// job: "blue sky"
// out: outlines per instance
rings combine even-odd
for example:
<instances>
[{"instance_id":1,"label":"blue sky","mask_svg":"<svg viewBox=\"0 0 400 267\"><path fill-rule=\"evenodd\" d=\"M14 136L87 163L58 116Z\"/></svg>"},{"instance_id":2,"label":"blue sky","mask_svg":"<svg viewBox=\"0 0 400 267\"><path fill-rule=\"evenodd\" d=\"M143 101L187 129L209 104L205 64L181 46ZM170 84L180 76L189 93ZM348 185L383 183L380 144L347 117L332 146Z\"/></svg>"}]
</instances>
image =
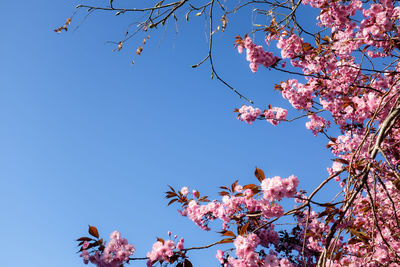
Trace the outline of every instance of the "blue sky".
<instances>
[{"instance_id":1,"label":"blue sky","mask_svg":"<svg viewBox=\"0 0 400 267\"><path fill-rule=\"evenodd\" d=\"M135 56L135 51L142 38L131 40L121 52L113 52L114 47L104 42L121 37L131 17L109 15L102 13L94 14L76 31L58 35L52 30L63 24L74 10L75 1L8 1L2 4L0 55L0 203L1 266L58 267L85 266L77 255L74 239L86 234L88 224L98 226L101 235L106 237L117 228L137 249L136 256L145 256L157 236L166 238L169 230L185 238L185 246L204 245L217 239L215 232L203 232L186 218L179 216L175 206L168 207L164 195L168 184L178 188L186 185L212 197L217 197L218 186L229 184L238 178L242 184L256 182L253 174L255 166L263 169L268 177L295 174L301 179L300 187L310 191L325 176L331 156L322 137L315 138L304 126L305 119L276 127L261 121L250 126L236 119L233 110L246 103L217 81L210 79L210 69L205 65L196 69L189 68L205 56L207 45L204 35L204 19L193 17L190 25L181 24L176 36L172 24L164 37L162 32L153 34L140 57ZM251 72L243 55L239 55L233 47L234 36L245 33L250 29L251 15L244 14L231 21L225 33L216 35L215 65L218 71L239 90L262 108L268 105L290 107L272 87L276 82L292 77L261 69L256 75ZM213 248L208 250L189 254L195 266L218 266ZM130 266L144 266L142 262L133 262ZM289 117L294 117L296 112L289 108ZM135 66L129 64L135 58Z\"/></svg>"}]
</instances>

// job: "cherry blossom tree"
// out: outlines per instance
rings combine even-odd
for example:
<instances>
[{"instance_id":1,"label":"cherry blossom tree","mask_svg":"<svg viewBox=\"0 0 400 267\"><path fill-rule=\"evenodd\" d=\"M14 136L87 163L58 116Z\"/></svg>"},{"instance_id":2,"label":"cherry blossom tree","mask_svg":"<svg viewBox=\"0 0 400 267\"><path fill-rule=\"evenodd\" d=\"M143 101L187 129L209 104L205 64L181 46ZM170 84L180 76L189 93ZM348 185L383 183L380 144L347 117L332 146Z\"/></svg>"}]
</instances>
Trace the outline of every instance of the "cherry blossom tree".
<instances>
[{"instance_id":1,"label":"cherry blossom tree","mask_svg":"<svg viewBox=\"0 0 400 267\"><path fill-rule=\"evenodd\" d=\"M204 59L191 67L197 67L208 62L213 75L247 103L235 110L238 120L250 124L268 122L274 126L300 118L307 117L306 127L315 135L323 135L334 157L333 166L327 166L327 177L321 177L321 183L309 194L301 190L301 181L294 175L287 177L266 177L261 169L256 168L255 173L258 183L240 185L237 180L230 186L221 186L220 199L212 200L185 186L179 191L171 187L166 194L169 204L179 205L179 212L205 231L210 230L209 222L219 221L221 239L206 246L185 248L184 239L168 233L166 240L159 238L146 255L136 258L134 247L116 231L112 233L108 242L103 240L94 226L89 227L90 237L82 237L78 239L81 256L84 262L103 267L122 266L136 260L144 260L148 266L167 264L178 266L192 266L189 254L198 249L215 249L216 259L224 266L400 266L400 119L400 6L397 1L385 0L370 1L350 0L261 0L233 1L211 0L207 2L186 0L172 1L162 0L152 5L140 2L136 8L120 7L118 1L111 0L103 5L77 5L77 14L82 10L93 12L111 12L121 16L129 13L138 15L134 28L129 28L122 40L115 43L118 51L134 36L145 35L143 44L136 49L139 56L150 34L169 22L183 18L188 21L191 16L205 16L209 24L209 47ZM288 110L278 107L258 107L221 77L214 67L213 56L213 36L226 30L229 20L239 11L249 11L263 15L264 24L254 25L250 35L239 36L233 41L239 53L245 53L251 71L256 72L261 67L290 74L290 79L277 82L275 87L292 106L293 118L288 118ZM325 185L337 182L340 190L327 197L324 203L314 201L315 197ZM312 32L298 20L309 8L319 12ZM283 216L292 216L297 224L277 233L275 225ZM280 202L284 198L292 198L295 203L293 208L285 211ZM67 31L74 21L74 15L55 32ZM263 35L265 43L254 43L251 34ZM222 251L217 245L231 242L232 248ZM280 50L280 54L272 53L272 45ZM331 129L339 129L338 134L333 135Z\"/></svg>"}]
</instances>

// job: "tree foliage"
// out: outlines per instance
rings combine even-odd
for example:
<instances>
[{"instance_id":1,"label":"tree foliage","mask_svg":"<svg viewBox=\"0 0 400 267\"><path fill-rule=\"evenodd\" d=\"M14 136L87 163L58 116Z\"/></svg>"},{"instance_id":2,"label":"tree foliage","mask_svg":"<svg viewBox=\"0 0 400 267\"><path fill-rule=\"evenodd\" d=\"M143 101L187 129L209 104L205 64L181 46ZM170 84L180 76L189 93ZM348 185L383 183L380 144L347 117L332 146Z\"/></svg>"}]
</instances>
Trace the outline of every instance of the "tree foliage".
<instances>
[{"instance_id":1,"label":"tree foliage","mask_svg":"<svg viewBox=\"0 0 400 267\"><path fill-rule=\"evenodd\" d=\"M232 250L217 250L216 259L224 266L400 266L400 224L399 220L400 186L400 63L400 7L397 1L323 0L232 1L212 0L207 2L187 0L136 3L136 7L121 7L119 2L111 0L103 5L77 5L77 11L111 12L118 16L130 13L136 15L135 22L121 41L116 42L116 50L121 50L127 41L141 33L147 36L172 21L189 20L194 16L204 16L209 24L209 48L204 59L193 67L209 62L212 75L222 82L242 98L252 103L216 73L213 62L213 36L225 31L230 19L243 9L262 15L265 23L253 25L253 34L264 35L265 44L255 44L250 35L236 36L235 43L239 53L245 52L250 69L255 72L261 67L290 74L291 78L277 83L275 87L292 106L297 116L289 120L287 110L279 107L256 107L244 105L236 110L238 119L250 124L258 120L265 120L275 126L303 117L308 117L306 128L327 138L327 146L335 157L332 166L328 166L329 177L321 177L321 184L309 195L298 188L300 181L296 176L267 178L261 169L256 168L255 173L258 184L240 185L237 180L231 186L221 186L220 200L210 200L199 192L185 187L178 191L171 187L166 194L169 204L180 205L180 215L186 216L203 230L210 230L209 221L221 220L220 239L208 246L184 248L184 239L170 236L166 240L158 238L150 252L143 258L133 258L135 248L117 232L112 233L109 243L101 239L95 226L88 227L90 236L77 239L84 262L106 267L119 266L134 260L147 260L147 265L170 264L178 266L192 266L188 252L232 242ZM338 183L340 189L321 204L313 199L328 182ZM308 15L307 8L319 11L313 32L299 22L298 18ZM275 231L275 223L284 216L293 216L297 225L280 232ZM284 198L293 198L297 203L293 209L285 211L279 202ZM72 16L56 32L67 31L74 21ZM277 46L281 55L268 51L268 46ZM137 50L137 55L142 53L144 42ZM331 128L340 130L332 136Z\"/></svg>"}]
</instances>

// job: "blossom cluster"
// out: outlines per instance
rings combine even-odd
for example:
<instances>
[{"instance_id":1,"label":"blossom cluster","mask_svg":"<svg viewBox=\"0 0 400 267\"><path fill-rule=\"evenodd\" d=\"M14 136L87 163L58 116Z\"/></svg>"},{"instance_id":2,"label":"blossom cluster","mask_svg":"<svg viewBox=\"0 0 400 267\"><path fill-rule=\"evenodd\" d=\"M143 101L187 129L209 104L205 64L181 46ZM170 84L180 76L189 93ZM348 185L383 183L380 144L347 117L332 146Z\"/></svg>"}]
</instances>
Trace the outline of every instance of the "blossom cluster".
<instances>
[{"instance_id":1,"label":"blossom cluster","mask_svg":"<svg viewBox=\"0 0 400 267\"><path fill-rule=\"evenodd\" d=\"M289 35L285 31L280 38L277 44L277 46L281 51L281 55L283 59L288 58L295 58L295 57L303 52L303 40L296 35L297 34L293 34L288 38L284 38L285 35Z\"/></svg>"},{"instance_id":2,"label":"blossom cluster","mask_svg":"<svg viewBox=\"0 0 400 267\"><path fill-rule=\"evenodd\" d=\"M237 236L234 242L235 250L236 257L230 256L225 254L222 250L218 250L216 257L219 262L224 266L229 267L256 267L260 266L273 267L294 267L295 265L290 262L287 258L279 258L277 253L271 250L269 254L267 254L262 250L259 252L255 252L257 247L262 244L260 237L256 234L252 233L246 236Z\"/></svg>"},{"instance_id":3,"label":"blossom cluster","mask_svg":"<svg viewBox=\"0 0 400 267\"><path fill-rule=\"evenodd\" d=\"M271 107L267 110L264 111L263 114L259 108L254 108L251 106L248 106L244 105L238 110L239 114L237 118L241 121L245 121L246 123L251 124L258 118L262 119L262 115L268 122L275 126L279 124L281 122L286 120L288 114L287 110L279 107Z\"/></svg>"},{"instance_id":4,"label":"blossom cluster","mask_svg":"<svg viewBox=\"0 0 400 267\"><path fill-rule=\"evenodd\" d=\"M238 118L240 121L244 121L249 124L253 124L251 123L254 122L261 113L261 110L257 108L252 108L254 107L250 106L243 105L239 110L239 114Z\"/></svg>"},{"instance_id":5,"label":"blossom cluster","mask_svg":"<svg viewBox=\"0 0 400 267\"><path fill-rule=\"evenodd\" d=\"M172 240L164 240L160 239L155 242L152 247L152 251L148 252L146 256L147 256L148 260L147 262L147 266L151 266L158 261L159 262L169 262L169 260L174 254L174 250L176 249L180 251L184 249L184 239L182 238L177 242L179 243L176 243Z\"/></svg>"},{"instance_id":6,"label":"blossom cluster","mask_svg":"<svg viewBox=\"0 0 400 267\"><path fill-rule=\"evenodd\" d=\"M195 199L189 200L188 205L180 212L182 216L187 216L197 225L204 230L210 230L208 223L216 219L220 219L223 223L223 228L227 229L229 225L228 224L233 216L244 211L253 212L259 211L265 219L269 219L275 217L279 217L283 215L283 208L278 204L273 201L281 201L283 197L289 198L294 197L299 182L297 177L293 175L285 179L278 177L264 179L261 185L263 193L263 198L254 198L254 193L252 189L241 189L241 186L236 186L237 193L234 195L224 195L221 202L215 200L206 204L199 204Z\"/></svg>"},{"instance_id":7,"label":"blossom cluster","mask_svg":"<svg viewBox=\"0 0 400 267\"><path fill-rule=\"evenodd\" d=\"M257 70L260 64L266 67L269 67L273 65L277 62L278 58L278 57L274 56L271 52L265 51L262 46L254 44L251 38L250 37L246 37L243 43L238 44L238 49L239 53L243 53L243 49L246 49L246 58L250 63L250 68L253 72L257 72Z\"/></svg>"},{"instance_id":8,"label":"blossom cluster","mask_svg":"<svg viewBox=\"0 0 400 267\"><path fill-rule=\"evenodd\" d=\"M264 197L265 198L271 201L276 200L280 201L283 197L289 198L293 197L297 193L296 189L299 183L299 181L297 177L293 175L291 175L291 176L285 179L280 178L282 177L277 176L270 178L264 179L261 184L261 188L263 189L263 193Z\"/></svg>"},{"instance_id":9,"label":"blossom cluster","mask_svg":"<svg viewBox=\"0 0 400 267\"><path fill-rule=\"evenodd\" d=\"M83 245L82 249L81 257L83 257L84 263L87 264L90 262L94 264L98 267L119 267L129 260L129 257L134 254L135 250L134 246L128 243L128 242L125 238L121 238L120 232L114 231L110 236L110 240L104 249L103 254L98 251L91 254L88 249L89 244L86 240Z\"/></svg>"},{"instance_id":10,"label":"blossom cluster","mask_svg":"<svg viewBox=\"0 0 400 267\"><path fill-rule=\"evenodd\" d=\"M210 230L210 222L220 220L222 224L221 231L224 243L233 243L233 248L226 251L217 250L216 258L225 267L288 266L315 266L322 255L330 255L320 266L398 266L400 257L400 172L400 117L397 113L400 109L400 64L398 58L398 50L400 46L400 7L398 2L390 0L364 1L303 0L297 4L308 5L320 11L317 20L321 31L312 35L301 28L296 33L289 20L295 17L292 12L285 23L278 24L272 15L271 26L264 28L267 32L267 46L274 42L280 51L281 59L257 44L248 36L243 40L239 37L236 43L239 53L246 51L246 59L252 72L257 72L260 65L269 68L275 68L278 62L291 64L286 72L303 76L302 81L291 75L286 81L279 82L275 87L294 109L303 113L298 118L309 117L304 126L315 135L322 134L329 139L327 146L335 158L333 163L327 170L330 177L324 181L319 189L333 178L339 183L340 192L332 202L319 203L298 189L299 181L296 176L266 178L262 171L255 171L260 184L238 185L236 181L231 187L221 187L221 200L209 200L193 189L192 199L188 187L184 187L178 192L168 192L167 198L175 198L170 201L181 204L180 214L187 217L203 230ZM118 232L114 232L109 243L103 249L89 251L91 244L84 240L82 254L85 263L91 262L100 267L112 267L124 264L134 252L134 247L121 238ZM185 260L183 238L178 241L159 239L147 255L149 267L158 262L174 263L174 256ZM251 124L256 120L262 118L274 125L286 120L288 110L277 107L271 107L263 112L258 108L244 105L237 111L239 120ZM273 221L284 215L284 210L279 202L284 198L293 198L303 205L292 210L297 225L289 231L277 232ZM331 231L337 234L334 238L329 237ZM313 209L310 204L317 205L319 209Z\"/></svg>"},{"instance_id":11,"label":"blossom cluster","mask_svg":"<svg viewBox=\"0 0 400 267\"><path fill-rule=\"evenodd\" d=\"M328 120L328 122L322 117L321 117L314 114L307 117L311 120L306 123L306 128L312 131L314 135L329 127L330 123Z\"/></svg>"},{"instance_id":12,"label":"blossom cluster","mask_svg":"<svg viewBox=\"0 0 400 267\"><path fill-rule=\"evenodd\" d=\"M275 126L279 124L282 121L286 120L287 114L288 113L287 110L279 107L272 107L272 108L265 111L264 114L265 119L273 125Z\"/></svg>"},{"instance_id":13,"label":"blossom cluster","mask_svg":"<svg viewBox=\"0 0 400 267\"><path fill-rule=\"evenodd\" d=\"M229 195L227 191L219 193L223 196L221 201L212 201L206 204L200 204L194 199L188 199L188 204L180 211L181 215L189 217L194 223L204 230L210 230L208 223L213 220L220 219L222 223L222 229L225 231L230 231L230 223L233 218L241 217L245 214L259 214L257 218L258 223L261 224L272 218L280 218L283 214L283 207L276 202L286 198L293 198L297 192L298 178L292 175L288 178L284 179L277 177L263 179L260 186L250 185L242 186L235 183L232 187L233 190ZM280 241L278 234L274 229L274 224L254 233L244 234L239 234L232 240L236 249L235 256L231 254L226 254L220 250L217 253L217 258L223 265L228 267L257 266L261 264L268 264L263 266L293 266L288 259L280 257L279 255L271 250L268 255L262 250L257 250L260 246L266 248L278 248Z\"/></svg>"},{"instance_id":14,"label":"blossom cluster","mask_svg":"<svg viewBox=\"0 0 400 267\"><path fill-rule=\"evenodd\" d=\"M323 30L312 38L307 39L288 30L267 28L268 33L267 44L274 39L282 60L288 60L292 67L301 70L296 74L304 74L304 81L292 78L275 86L295 109L305 111L309 119L305 125L313 134L324 133L329 139L327 146L336 158L328 172L340 184L342 192L340 196L345 200L350 198L349 190L360 178L364 177L362 192L355 196L351 211L343 215L337 205L327 206L322 213L308 210L298 214L298 228L292 232L294 239L305 240L305 249L301 252L311 267L315 263L309 261L311 256L322 252L326 246L329 227L333 225L350 233L350 238L346 241L342 235L337 238L333 247L340 248L335 258L325 259L327 265L334 266L397 266L400 253L400 246L394 236L400 235L398 213L400 208L398 204L400 185L399 179L400 149L400 120L391 121L392 128L379 132L387 123L388 116L400 108L400 87L398 81L400 77L400 65L397 60L392 59L398 52L400 32L400 7L396 1L384 0L372 2L356 0L346 1L314 0L306 0L301 3L319 9L318 24ZM278 199L284 192L279 186L282 181L278 177L271 180L266 179L261 183L265 199ZM328 128L334 124L340 132L334 137L328 135ZM375 159L376 155L370 152L379 146L380 160ZM275 114L271 111L263 113L266 119L272 119ZM350 177L342 180L338 174L344 172ZM387 137L379 140L379 133ZM291 249L299 251L293 243ZM301 263L304 259L297 258L297 262ZM379 71L378 64L384 65ZM258 69L250 67L253 72Z\"/></svg>"}]
</instances>

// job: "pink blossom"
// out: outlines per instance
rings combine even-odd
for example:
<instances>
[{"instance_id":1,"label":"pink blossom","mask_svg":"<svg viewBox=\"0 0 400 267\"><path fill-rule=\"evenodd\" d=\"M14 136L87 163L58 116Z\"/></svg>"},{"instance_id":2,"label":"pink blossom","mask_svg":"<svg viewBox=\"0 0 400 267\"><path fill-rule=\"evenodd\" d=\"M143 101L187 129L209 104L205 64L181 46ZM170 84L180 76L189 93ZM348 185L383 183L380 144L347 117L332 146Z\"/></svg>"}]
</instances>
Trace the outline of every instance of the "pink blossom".
<instances>
[{"instance_id":1,"label":"pink blossom","mask_svg":"<svg viewBox=\"0 0 400 267\"><path fill-rule=\"evenodd\" d=\"M277 125L282 121L286 120L287 114L287 110L282 108L276 107L274 107L270 109L265 111L264 113L265 119L273 125L275 126Z\"/></svg>"},{"instance_id":2,"label":"pink blossom","mask_svg":"<svg viewBox=\"0 0 400 267\"><path fill-rule=\"evenodd\" d=\"M249 124L253 124L251 123L256 120L259 115L261 114L261 110L257 108L254 109L253 107L243 105L239 110L239 114L238 118L240 121L244 121Z\"/></svg>"},{"instance_id":3,"label":"pink blossom","mask_svg":"<svg viewBox=\"0 0 400 267\"><path fill-rule=\"evenodd\" d=\"M187 195L189 194L189 190L188 187L182 187L181 191L180 189L181 194L186 196Z\"/></svg>"},{"instance_id":4,"label":"pink blossom","mask_svg":"<svg viewBox=\"0 0 400 267\"><path fill-rule=\"evenodd\" d=\"M221 264L224 264L224 254L222 250L217 250L217 252L216 257Z\"/></svg>"},{"instance_id":5,"label":"pink blossom","mask_svg":"<svg viewBox=\"0 0 400 267\"><path fill-rule=\"evenodd\" d=\"M184 248L184 244L183 246L184 240L185 239L181 238L176 246L177 249L179 250L183 250Z\"/></svg>"},{"instance_id":6,"label":"pink blossom","mask_svg":"<svg viewBox=\"0 0 400 267\"><path fill-rule=\"evenodd\" d=\"M306 128L312 131L314 135L316 135L323 130L329 127L330 123L328 122L323 118L319 116L315 115L311 115L307 117L311 120L306 123Z\"/></svg>"},{"instance_id":7,"label":"pink blossom","mask_svg":"<svg viewBox=\"0 0 400 267\"><path fill-rule=\"evenodd\" d=\"M250 37L246 37L244 41L244 44L238 46L238 50L240 54L241 53L243 52L243 48L245 48L247 53L246 58L250 63L250 69L254 72L256 72L260 64L263 65L268 68L269 67L273 65L277 62L278 58L271 53L264 50L262 46L257 46L257 45L253 43L252 39Z\"/></svg>"},{"instance_id":8,"label":"pink blossom","mask_svg":"<svg viewBox=\"0 0 400 267\"><path fill-rule=\"evenodd\" d=\"M134 246L128 243L128 242L125 238L121 238L120 232L114 231L110 236L110 240L107 245L106 245L102 254L97 251L91 254L85 249L83 249L81 256L84 260L84 262L86 265L89 261L99 267L118 267L129 260L129 257L134 254L135 250ZM85 245L86 249L89 246Z\"/></svg>"},{"instance_id":9,"label":"pink blossom","mask_svg":"<svg viewBox=\"0 0 400 267\"><path fill-rule=\"evenodd\" d=\"M280 200L284 197L292 197L295 195L297 186L299 182L297 177L293 175L286 179L283 179L278 176L276 176L272 178L268 178L263 180L261 186L263 190L264 198L265 198L271 201L276 200Z\"/></svg>"},{"instance_id":10,"label":"pink blossom","mask_svg":"<svg viewBox=\"0 0 400 267\"><path fill-rule=\"evenodd\" d=\"M82 246L82 247L84 250L88 248L89 244L89 242L88 241L84 241L83 245Z\"/></svg>"}]
</instances>

